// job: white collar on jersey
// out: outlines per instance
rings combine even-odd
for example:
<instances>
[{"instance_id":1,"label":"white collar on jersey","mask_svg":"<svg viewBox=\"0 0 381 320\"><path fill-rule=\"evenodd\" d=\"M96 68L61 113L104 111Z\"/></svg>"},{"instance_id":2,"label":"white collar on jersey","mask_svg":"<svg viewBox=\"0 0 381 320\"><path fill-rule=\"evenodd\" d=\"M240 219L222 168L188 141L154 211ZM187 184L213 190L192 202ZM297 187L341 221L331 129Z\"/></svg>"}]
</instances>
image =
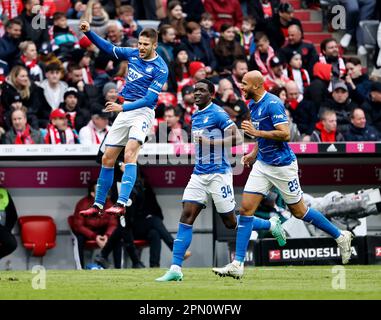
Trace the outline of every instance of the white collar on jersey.
<instances>
[{"instance_id":1,"label":"white collar on jersey","mask_svg":"<svg viewBox=\"0 0 381 320\"><path fill-rule=\"evenodd\" d=\"M214 102L210 102L210 104L208 105L203 109L202 110L198 109L198 112L203 112L209 108L213 103Z\"/></svg>"},{"instance_id":2,"label":"white collar on jersey","mask_svg":"<svg viewBox=\"0 0 381 320\"><path fill-rule=\"evenodd\" d=\"M265 91L265 92L262 96L258 101L255 101L253 98L254 103L257 104L264 98L267 93L267 91Z\"/></svg>"},{"instance_id":3,"label":"white collar on jersey","mask_svg":"<svg viewBox=\"0 0 381 320\"><path fill-rule=\"evenodd\" d=\"M158 55L155 51L156 55L154 58L150 59L143 59L141 60L146 61L150 62L158 58L159 54Z\"/></svg>"}]
</instances>

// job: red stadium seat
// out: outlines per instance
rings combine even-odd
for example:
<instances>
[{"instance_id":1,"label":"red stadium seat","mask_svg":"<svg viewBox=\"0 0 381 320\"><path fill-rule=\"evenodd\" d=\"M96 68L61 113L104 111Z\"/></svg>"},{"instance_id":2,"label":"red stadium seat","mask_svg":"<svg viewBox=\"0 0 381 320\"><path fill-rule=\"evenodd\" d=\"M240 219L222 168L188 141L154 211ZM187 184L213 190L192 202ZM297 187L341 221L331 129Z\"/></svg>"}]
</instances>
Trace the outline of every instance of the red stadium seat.
<instances>
[{"instance_id":1,"label":"red stadium seat","mask_svg":"<svg viewBox=\"0 0 381 320\"><path fill-rule=\"evenodd\" d=\"M41 257L41 265L42 263L42 257L46 255L47 250L56 247L56 226L53 219L48 216L42 216L34 215L32 216L21 216L18 220L20 227L21 238L23 245L26 249L31 251L31 256ZM27 269L29 269L29 261L30 255L27 255Z\"/></svg>"}]
</instances>

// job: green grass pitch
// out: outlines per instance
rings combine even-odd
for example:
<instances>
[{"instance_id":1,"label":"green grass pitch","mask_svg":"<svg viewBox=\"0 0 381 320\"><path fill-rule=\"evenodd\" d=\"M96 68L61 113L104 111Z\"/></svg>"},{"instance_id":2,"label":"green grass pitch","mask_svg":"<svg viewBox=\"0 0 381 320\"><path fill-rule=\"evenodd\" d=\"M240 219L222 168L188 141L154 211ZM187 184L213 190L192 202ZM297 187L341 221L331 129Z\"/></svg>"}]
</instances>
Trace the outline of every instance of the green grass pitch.
<instances>
[{"instance_id":1,"label":"green grass pitch","mask_svg":"<svg viewBox=\"0 0 381 320\"><path fill-rule=\"evenodd\" d=\"M84 270L80 271L68 270L46 270L46 289L32 289L32 280L36 275L29 271L0 271L0 299L134 299L145 300L153 299L166 300L177 299L181 300L192 299L324 299L381 299L381 266L345 266L345 289L333 289L332 284L337 273L332 273L332 266L305 266L293 267L266 267L246 268L244 278L240 280L229 278L221 278L213 274L210 268L184 268L184 281L178 282L157 283L153 280L164 273L166 269Z\"/></svg>"}]
</instances>

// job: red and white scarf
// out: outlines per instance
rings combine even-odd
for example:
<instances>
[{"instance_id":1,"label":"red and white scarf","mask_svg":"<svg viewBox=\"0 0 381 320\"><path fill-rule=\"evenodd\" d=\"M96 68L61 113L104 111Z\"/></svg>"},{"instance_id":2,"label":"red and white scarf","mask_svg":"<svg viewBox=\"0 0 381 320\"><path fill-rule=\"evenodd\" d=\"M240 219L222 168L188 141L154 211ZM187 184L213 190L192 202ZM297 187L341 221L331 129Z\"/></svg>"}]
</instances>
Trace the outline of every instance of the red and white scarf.
<instances>
[{"instance_id":1,"label":"red and white scarf","mask_svg":"<svg viewBox=\"0 0 381 320\"><path fill-rule=\"evenodd\" d=\"M261 60L259 51L257 49L254 53L254 55L255 61L258 66L260 70L259 70L264 76L270 73L271 73L270 62L270 61L275 55L275 53L272 47L270 45L268 51L268 56L266 60L266 64Z\"/></svg>"},{"instance_id":2,"label":"red and white scarf","mask_svg":"<svg viewBox=\"0 0 381 320\"><path fill-rule=\"evenodd\" d=\"M30 134L30 127L28 123L24 131L16 131L16 138L14 144L35 144Z\"/></svg>"},{"instance_id":3,"label":"red and white scarf","mask_svg":"<svg viewBox=\"0 0 381 320\"><path fill-rule=\"evenodd\" d=\"M38 78L40 82L41 81L43 80L43 75L42 70L38 64L38 60L36 59L29 61L27 59L23 54L21 57L22 62L24 63L26 67L29 71L30 75L39 77Z\"/></svg>"},{"instance_id":4,"label":"red and white scarf","mask_svg":"<svg viewBox=\"0 0 381 320\"><path fill-rule=\"evenodd\" d=\"M108 131L108 129L106 128L101 132L96 128L94 122L92 121L90 121L88 125L89 126L92 137L92 143L97 145L101 143L103 140Z\"/></svg>"},{"instance_id":5,"label":"red and white scarf","mask_svg":"<svg viewBox=\"0 0 381 320\"><path fill-rule=\"evenodd\" d=\"M289 65L288 64L287 71L287 75L290 80L295 80L293 70L302 72L301 73L301 76L304 88L308 87L310 83L308 73L305 69L301 68L302 69L294 69Z\"/></svg>"},{"instance_id":6,"label":"red and white scarf","mask_svg":"<svg viewBox=\"0 0 381 320\"><path fill-rule=\"evenodd\" d=\"M340 56L338 59L339 64L340 76L342 76L346 74L346 69L344 61ZM327 64L327 62L325 56L322 54L320 54L319 57L319 62L326 64Z\"/></svg>"},{"instance_id":7,"label":"red and white scarf","mask_svg":"<svg viewBox=\"0 0 381 320\"><path fill-rule=\"evenodd\" d=\"M62 144L60 135L59 130L54 126L55 125L49 124L47 128L47 134L45 138L45 143L48 144ZM75 144L76 142L76 135L71 128L68 127L65 131L64 133L66 137L66 144Z\"/></svg>"}]
</instances>

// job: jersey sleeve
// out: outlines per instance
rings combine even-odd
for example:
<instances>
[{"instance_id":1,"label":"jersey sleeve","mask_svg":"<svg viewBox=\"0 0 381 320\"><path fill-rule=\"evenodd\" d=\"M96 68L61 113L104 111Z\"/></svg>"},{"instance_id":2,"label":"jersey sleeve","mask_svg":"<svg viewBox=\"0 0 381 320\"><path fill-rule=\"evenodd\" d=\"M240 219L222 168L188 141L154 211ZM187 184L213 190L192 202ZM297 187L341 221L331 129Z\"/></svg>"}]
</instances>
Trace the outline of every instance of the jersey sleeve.
<instances>
[{"instance_id":1,"label":"jersey sleeve","mask_svg":"<svg viewBox=\"0 0 381 320\"><path fill-rule=\"evenodd\" d=\"M114 46L113 49L113 55L116 59L121 60L129 60L129 59L137 49L136 48L124 47L120 47Z\"/></svg>"},{"instance_id":2,"label":"jersey sleeve","mask_svg":"<svg viewBox=\"0 0 381 320\"><path fill-rule=\"evenodd\" d=\"M233 125L234 125L234 123L230 118L228 114L223 110L219 110L216 114L217 120L217 125L220 129L224 131Z\"/></svg>"},{"instance_id":3,"label":"jersey sleeve","mask_svg":"<svg viewBox=\"0 0 381 320\"><path fill-rule=\"evenodd\" d=\"M156 71L155 75L149 87L148 86L148 90L157 94L158 96L161 91L163 86L167 81L168 77L168 70L169 69L161 67L163 68L157 68Z\"/></svg>"},{"instance_id":4,"label":"jersey sleeve","mask_svg":"<svg viewBox=\"0 0 381 320\"><path fill-rule=\"evenodd\" d=\"M288 120L287 115L286 115L284 106L278 101L274 101L276 102L270 101L269 108L269 114L274 127L281 124L287 124L288 122Z\"/></svg>"}]
</instances>

